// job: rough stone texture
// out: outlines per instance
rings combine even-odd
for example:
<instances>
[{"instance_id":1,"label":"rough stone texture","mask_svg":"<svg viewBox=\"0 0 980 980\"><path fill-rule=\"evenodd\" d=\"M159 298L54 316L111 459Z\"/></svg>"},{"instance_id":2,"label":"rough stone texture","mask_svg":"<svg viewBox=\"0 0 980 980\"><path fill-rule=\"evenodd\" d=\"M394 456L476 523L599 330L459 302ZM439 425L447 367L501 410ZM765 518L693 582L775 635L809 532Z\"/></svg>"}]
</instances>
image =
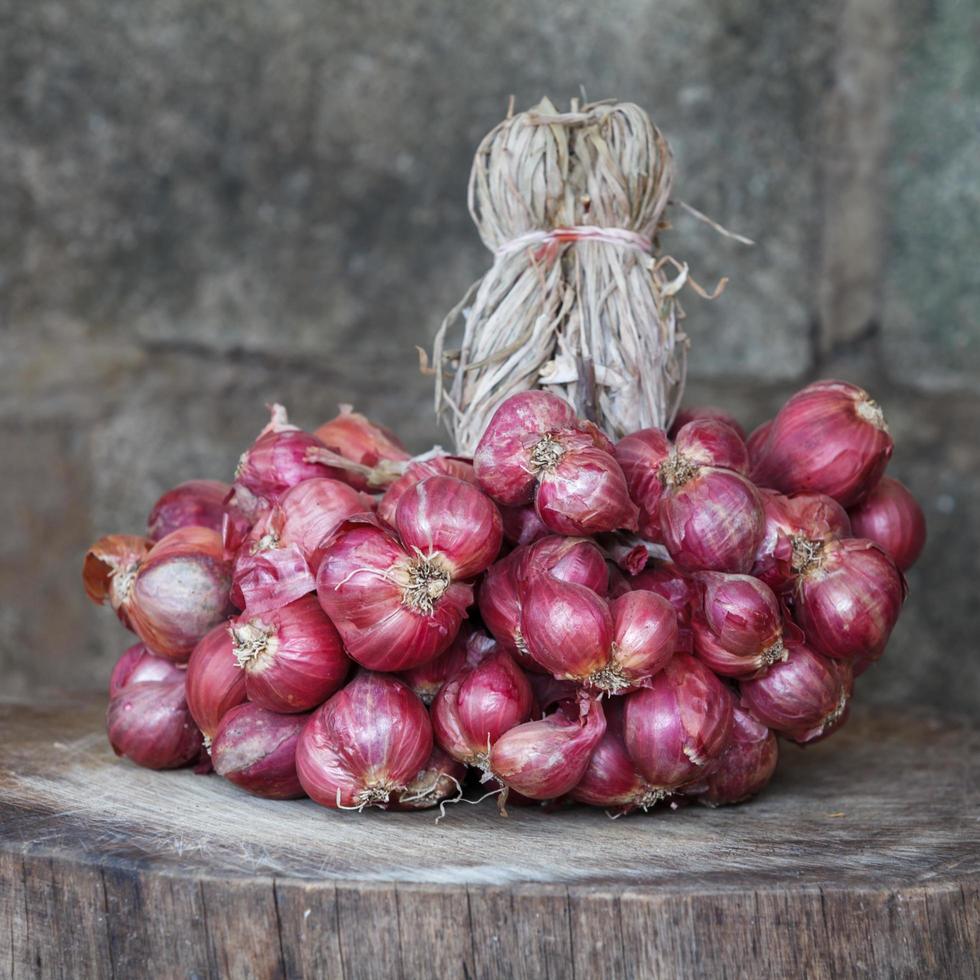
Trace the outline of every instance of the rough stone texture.
<instances>
[{"instance_id":1,"label":"rough stone texture","mask_svg":"<svg viewBox=\"0 0 980 980\"><path fill-rule=\"evenodd\" d=\"M199 5L184 0L0 3L0 450L8 464L0 489L8 524L1 546L0 697L52 685L100 687L125 638L110 615L85 603L77 577L84 547L103 532L138 529L155 497L170 484L194 476L227 477L272 400L285 401L300 424L316 425L345 400L396 428L418 450L439 438L430 410L430 382L416 372L415 344L427 345L442 315L489 263L464 206L472 149L514 96L521 107L542 96L615 95L646 106L673 144L678 164L677 196L759 242L753 249L732 243L677 210L662 243L706 286L729 274L729 290L712 304L685 293L692 352L691 400L726 403L750 424L772 413L791 388L820 370L868 383L889 408L900 446L893 468L925 502L933 535L890 655L863 686L871 698L973 707L980 699L970 602L980 530L965 503L979 492L976 400L938 398L921 390L976 387L980 288L974 243L978 223L976 15L960 2L837 0L821 7L762 0L612 0L604 4L503 1L492 6L368 2L354 6L301 0Z\"/></svg>"},{"instance_id":2,"label":"rough stone texture","mask_svg":"<svg viewBox=\"0 0 980 980\"><path fill-rule=\"evenodd\" d=\"M886 362L895 376L916 386L941 390L951 387L976 390L980 361L980 266L977 233L980 222L980 182L977 164L980 159L980 6L955 0L940 0L932 3L916 2L906 14L907 45L899 65L893 147L887 174L892 226L883 318Z\"/></svg>"}]
</instances>

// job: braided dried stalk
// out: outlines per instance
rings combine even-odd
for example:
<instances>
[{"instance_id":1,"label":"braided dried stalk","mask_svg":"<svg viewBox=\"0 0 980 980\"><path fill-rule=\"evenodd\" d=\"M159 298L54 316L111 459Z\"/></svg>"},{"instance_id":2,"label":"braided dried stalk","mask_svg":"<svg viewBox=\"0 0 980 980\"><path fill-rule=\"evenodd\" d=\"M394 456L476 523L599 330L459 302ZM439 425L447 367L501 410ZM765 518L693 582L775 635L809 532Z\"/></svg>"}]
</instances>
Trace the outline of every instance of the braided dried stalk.
<instances>
[{"instance_id":1,"label":"braided dried stalk","mask_svg":"<svg viewBox=\"0 0 980 980\"><path fill-rule=\"evenodd\" d=\"M493 266L443 322L435 340L436 406L462 454L471 454L498 404L515 392L540 386L557 392L614 438L647 425L668 426L680 401L685 375L687 338L679 328L680 311L674 296L687 279L687 267L655 254L656 234L665 225L664 214L672 184L672 156L668 143L644 111L632 103L596 102L561 114L547 98L529 111L509 116L485 137L476 153L469 185L469 208L484 243L496 255ZM459 352L446 350L447 334L463 320L463 336ZM596 241L582 228L605 229Z\"/></svg>"}]
</instances>

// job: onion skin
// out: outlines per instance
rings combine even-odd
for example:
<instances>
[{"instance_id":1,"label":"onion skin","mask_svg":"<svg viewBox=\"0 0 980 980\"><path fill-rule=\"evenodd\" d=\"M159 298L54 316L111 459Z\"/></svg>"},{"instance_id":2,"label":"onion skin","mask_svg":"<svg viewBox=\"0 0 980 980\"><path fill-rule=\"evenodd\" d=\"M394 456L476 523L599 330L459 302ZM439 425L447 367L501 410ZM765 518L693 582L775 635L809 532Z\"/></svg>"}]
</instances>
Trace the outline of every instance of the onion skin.
<instances>
[{"instance_id":1,"label":"onion skin","mask_svg":"<svg viewBox=\"0 0 980 980\"><path fill-rule=\"evenodd\" d=\"M659 468L671 453L671 444L663 430L655 428L647 428L628 435L619 440L615 449L615 456L623 471L630 495L639 508L638 528L641 535L649 541L662 542L659 514L659 502L664 488L659 476Z\"/></svg>"},{"instance_id":2,"label":"onion skin","mask_svg":"<svg viewBox=\"0 0 980 980\"><path fill-rule=\"evenodd\" d=\"M130 616L132 585L138 570L153 546L153 542L144 537L129 535L108 535L95 542L86 553L82 569L83 584L87 595L91 601L99 605L109 604L123 625L128 629L133 629Z\"/></svg>"},{"instance_id":3,"label":"onion skin","mask_svg":"<svg viewBox=\"0 0 980 980\"><path fill-rule=\"evenodd\" d=\"M704 466L696 475L680 484L666 489L660 503L660 520L664 541L673 561L686 571L707 570L744 573L750 571L765 529L764 516L760 494L748 480L734 471Z\"/></svg>"},{"instance_id":4,"label":"onion skin","mask_svg":"<svg viewBox=\"0 0 980 980\"><path fill-rule=\"evenodd\" d=\"M690 625L693 610L698 600L698 590L692 578L677 566L669 562L658 562L632 578L631 585L635 589L655 592L668 600L674 608L680 625L685 627Z\"/></svg>"},{"instance_id":5,"label":"onion skin","mask_svg":"<svg viewBox=\"0 0 980 980\"><path fill-rule=\"evenodd\" d=\"M133 579L128 608L129 619L135 632L154 654L185 663L197 643L212 628L234 612L229 596L231 584L231 565L224 560L221 537L216 531L198 527L185 527L173 532L155 544L138 568Z\"/></svg>"},{"instance_id":6,"label":"onion skin","mask_svg":"<svg viewBox=\"0 0 980 980\"><path fill-rule=\"evenodd\" d=\"M202 737L189 712L185 698L183 682L156 681L129 684L108 704L107 727L110 744L117 756L124 756L142 767L156 770L181 768L197 760L202 750Z\"/></svg>"},{"instance_id":7,"label":"onion skin","mask_svg":"<svg viewBox=\"0 0 980 980\"><path fill-rule=\"evenodd\" d=\"M611 601L609 606L613 623L613 645L611 659L617 673L632 685L643 684L665 666L676 650L678 638L677 614L670 602L654 592L635 590Z\"/></svg>"},{"instance_id":8,"label":"onion skin","mask_svg":"<svg viewBox=\"0 0 980 980\"><path fill-rule=\"evenodd\" d=\"M396 510L395 524L404 547L410 551L417 550L425 555L440 554L446 561L455 579L468 579L485 570L498 555L502 542L502 521L496 506L480 489L465 481L446 476L433 476L419 482L404 492Z\"/></svg>"},{"instance_id":9,"label":"onion skin","mask_svg":"<svg viewBox=\"0 0 980 980\"><path fill-rule=\"evenodd\" d=\"M805 744L829 734L843 723L852 689L852 673L849 665L823 656L804 643L787 641L788 657L784 662L773 664L765 674L759 677L742 681L740 687L743 706L761 723L795 741Z\"/></svg>"},{"instance_id":10,"label":"onion skin","mask_svg":"<svg viewBox=\"0 0 980 980\"><path fill-rule=\"evenodd\" d=\"M411 585L415 556L409 555L394 535L369 518L357 517L345 522L326 543L317 578L317 596L321 606L336 627L351 658L370 670L403 671L423 664L444 651L457 635L473 596L472 586L451 579L441 596L432 599L431 611L418 604L408 605L403 599Z\"/></svg>"},{"instance_id":11,"label":"onion skin","mask_svg":"<svg viewBox=\"0 0 980 980\"><path fill-rule=\"evenodd\" d=\"M730 426L744 442L746 437L744 429L735 417L723 409L713 406L707 405L705 406L693 406L681 409L675 418L670 430L670 438L675 438L679 430L690 421L701 420L707 419L722 422Z\"/></svg>"},{"instance_id":12,"label":"onion skin","mask_svg":"<svg viewBox=\"0 0 980 980\"><path fill-rule=\"evenodd\" d=\"M891 557L900 571L906 571L916 562L926 542L926 524L924 512L909 490L898 480L884 475L872 492L849 513L854 536L874 541Z\"/></svg>"},{"instance_id":13,"label":"onion skin","mask_svg":"<svg viewBox=\"0 0 980 980\"><path fill-rule=\"evenodd\" d=\"M532 448L549 432L575 425L577 421L572 407L558 396L539 390L530 390L513 395L505 400L493 415L475 451L473 463L480 486L500 505L521 506L532 502L536 484L536 475L530 464Z\"/></svg>"},{"instance_id":14,"label":"onion skin","mask_svg":"<svg viewBox=\"0 0 980 980\"><path fill-rule=\"evenodd\" d=\"M624 698L613 698L606 702L604 710L607 724L606 731L591 753L587 767L581 779L571 792L571 798L577 802L615 810L619 813L625 814L638 807L645 810L663 798L666 794L648 785L636 768L626 749L623 731L623 714Z\"/></svg>"},{"instance_id":15,"label":"onion skin","mask_svg":"<svg viewBox=\"0 0 980 980\"><path fill-rule=\"evenodd\" d=\"M566 452L555 466L541 473L535 497L535 507L540 520L553 532L566 535L588 535L620 529L637 531L639 511L631 499L625 476L613 455L597 448L588 446Z\"/></svg>"},{"instance_id":16,"label":"onion skin","mask_svg":"<svg viewBox=\"0 0 980 980\"><path fill-rule=\"evenodd\" d=\"M865 539L850 538L826 543L812 566L801 573L795 594L794 615L814 649L830 657L848 660L877 658L882 653L900 612L906 595L905 581L892 560L878 545Z\"/></svg>"},{"instance_id":17,"label":"onion skin","mask_svg":"<svg viewBox=\"0 0 980 980\"><path fill-rule=\"evenodd\" d=\"M477 483L473 465L463 458L448 456L437 456L430 459L409 463L404 472L389 485L378 505L378 515L388 525L394 528L397 506L403 494L412 486L431 476L451 476L473 484Z\"/></svg>"},{"instance_id":18,"label":"onion skin","mask_svg":"<svg viewBox=\"0 0 980 980\"><path fill-rule=\"evenodd\" d=\"M563 581L582 585L600 595L604 595L608 585L608 570L603 554L593 541L586 538L549 535L524 550L518 549L513 553L523 556L516 566L516 577L520 590L526 589L535 579L547 574Z\"/></svg>"},{"instance_id":19,"label":"onion skin","mask_svg":"<svg viewBox=\"0 0 980 980\"><path fill-rule=\"evenodd\" d=\"M588 766L590 757L606 730L605 716L600 701L585 701L581 706L565 702L553 713L538 721L530 721L511 729L496 741L490 755L490 767L493 774L503 785L531 799L540 800L554 799L571 791L581 780Z\"/></svg>"},{"instance_id":20,"label":"onion skin","mask_svg":"<svg viewBox=\"0 0 980 980\"><path fill-rule=\"evenodd\" d=\"M370 421L362 414L354 411L350 405L341 405L339 414L315 430L314 435L323 445L347 459L366 467L374 468L384 461L396 462L407 461L411 457L397 436L388 429ZM342 480L358 490L369 491L373 489L367 478L353 471L343 471Z\"/></svg>"},{"instance_id":21,"label":"onion skin","mask_svg":"<svg viewBox=\"0 0 980 980\"><path fill-rule=\"evenodd\" d=\"M748 450L751 463L754 468L758 462L763 448L768 437L772 424L772 420L767 420L762 423L751 432L746 440L746 445Z\"/></svg>"},{"instance_id":22,"label":"onion skin","mask_svg":"<svg viewBox=\"0 0 980 980\"><path fill-rule=\"evenodd\" d=\"M690 462L700 465L729 469L746 476L749 469L749 455L743 439L738 430L726 422L710 418L699 418L689 422L679 429L674 440L674 452Z\"/></svg>"},{"instance_id":23,"label":"onion skin","mask_svg":"<svg viewBox=\"0 0 980 980\"><path fill-rule=\"evenodd\" d=\"M325 478L315 478L302 481L285 492L278 502L278 526L273 529L281 545L296 545L309 564L314 575L318 566L320 543L336 530L345 519L370 511L363 495L341 481Z\"/></svg>"},{"instance_id":24,"label":"onion skin","mask_svg":"<svg viewBox=\"0 0 980 980\"><path fill-rule=\"evenodd\" d=\"M757 484L786 493L806 491L819 492L832 497L845 507L852 507L873 490L883 473L892 454L893 444L879 407L862 388L839 381L820 381L809 385L791 397L774 418L753 468L752 478Z\"/></svg>"},{"instance_id":25,"label":"onion skin","mask_svg":"<svg viewBox=\"0 0 980 980\"><path fill-rule=\"evenodd\" d=\"M533 700L532 690L526 676L508 652L495 646L473 650L466 665L442 686L433 702L430 714L436 744L456 760L485 770L489 764L488 753L490 748L505 732L529 719Z\"/></svg>"},{"instance_id":26,"label":"onion skin","mask_svg":"<svg viewBox=\"0 0 980 980\"><path fill-rule=\"evenodd\" d=\"M220 531L224 514L224 502L231 488L228 484L211 480L192 480L178 485L165 492L156 502L148 518L148 538L155 542L173 531L186 526L198 526Z\"/></svg>"},{"instance_id":27,"label":"onion skin","mask_svg":"<svg viewBox=\"0 0 980 980\"><path fill-rule=\"evenodd\" d=\"M505 541L513 546L528 545L552 533L539 517L533 505L529 504L518 507L500 507Z\"/></svg>"},{"instance_id":28,"label":"onion skin","mask_svg":"<svg viewBox=\"0 0 980 980\"><path fill-rule=\"evenodd\" d=\"M465 622L458 635L446 650L433 659L419 666L397 673L398 678L406 684L422 701L427 706L431 706L441 687L465 666L467 657L467 642L472 630Z\"/></svg>"},{"instance_id":29,"label":"onion skin","mask_svg":"<svg viewBox=\"0 0 980 980\"><path fill-rule=\"evenodd\" d=\"M733 709L733 721L730 740L714 771L707 776L704 785L696 795L699 802L712 807L740 803L756 795L767 785L775 771L778 761L778 743L774 734L737 703Z\"/></svg>"},{"instance_id":30,"label":"onion skin","mask_svg":"<svg viewBox=\"0 0 980 980\"><path fill-rule=\"evenodd\" d=\"M244 669L246 690L249 700L271 711L285 713L305 712L320 705L343 685L351 663L344 652L340 636L313 596L306 596L258 617L245 616L233 621L230 626L234 652L240 666Z\"/></svg>"},{"instance_id":31,"label":"onion skin","mask_svg":"<svg viewBox=\"0 0 980 980\"><path fill-rule=\"evenodd\" d=\"M466 775L466 767L435 746L424 765L412 780L406 785L405 789L397 792L393 802L388 803L385 808L391 810L414 810L430 808L459 794Z\"/></svg>"},{"instance_id":32,"label":"onion skin","mask_svg":"<svg viewBox=\"0 0 980 980\"><path fill-rule=\"evenodd\" d=\"M224 558L229 561L234 560L252 528L259 519L271 506L264 498L258 497L239 483L235 482L224 500L221 532Z\"/></svg>"},{"instance_id":33,"label":"onion skin","mask_svg":"<svg viewBox=\"0 0 980 980\"><path fill-rule=\"evenodd\" d=\"M675 654L671 661L655 676L649 686L626 696L624 715L624 737L628 752L638 770L650 786L665 792L673 791L699 779L711 771L727 744L732 722L732 698L727 689L703 664L686 654Z\"/></svg>"},{"instance_id":34,"label":"onion skin","mask_svg":"<svg viewBox=\"0 0 980 980\"><path fill-rule=\"evenodd\" d=\"M115 697L131 684L149 682L160 682L183 683L185 678L185 671L167 659L154 656L141 641L127 648L116 663L110 676L109 689L110 700Z\"/></svg>"},{"instance_id":35,"label":"onion skin","mask_svg":"<svg viewBox=\"0 0 980 980\"><path fill-rule=\"evenodd\" d=\"M344 807L383 806L412 782L432 752L433 740L428 714L423 704L403 683L388 675L363 671L314 713L300 735L296 756L297 770L301 784L309 796L322 805L333 808Z\"/></svg>"},{"instance_id":36,"label":"onion skin","mask_svg":"<svg viewBox=\"0 0 980 980\"><path fill-rule=\"evenodd\" d=\"M493 564L486 572L480 583L478 593L478 606L483 623L500 645L523 663L529 658L521 630L521 598L516 569L524 556L520 548Z\"/></svg>"},{"instance_id":37,"label":"onion skin","mask_svg":"<svg viewBox=\"0 0 980 980\"><path fill-rule=\"evenodd\" d=\"M211 746L210 753L215 772L253 795L269 799L297 799L306 796L296 773L296 748L300 733L308 720L308 715L290 715L271 712L253 703L243 703L225 713Z\"/></svg>"},{"instance_id":38,"label":"onion skin","mask_svg":"<svg viewBox=\"0 0 980 980\"><path fill-rule=\"evenodd\" d=\"M196 724L207 739L213 739L224 716L229 710L245 701L247 696L245 672L238 666L227 624L222 623L211 630L197 645L192 653L186 669L186 698L189 710Z\"/></svg>"}]
</instances>

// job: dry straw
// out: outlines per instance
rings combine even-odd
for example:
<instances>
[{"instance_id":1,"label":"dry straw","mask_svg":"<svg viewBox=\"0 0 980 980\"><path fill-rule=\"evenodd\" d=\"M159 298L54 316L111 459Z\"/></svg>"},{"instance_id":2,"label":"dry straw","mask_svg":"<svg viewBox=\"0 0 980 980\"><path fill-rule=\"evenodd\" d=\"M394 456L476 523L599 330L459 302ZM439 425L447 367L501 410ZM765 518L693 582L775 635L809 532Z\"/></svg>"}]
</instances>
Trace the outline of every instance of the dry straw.
<instances>
[{"instance_id":1,"label":"dry straw","mask_svg":"<svg viewBox=\"0 0 980 980\"><path fill-rule=\"evenodd\" d=\"M470 455L498 404L514 392L542 386L567 398L581 415L595 421L614 439L644 426L667 426L675 413L684 387L687 339L678 324L683 315L675 296L686 282L696 288L684 264L657 254L657 233L668 225L664 214L671 193L673 160L668 143L644 111L632 103L594 102L561 114L546 98L530 111L509 115L480 143L471 172L467 202L484 244L495 254L494 264L442 323L435 340L436 410L450 429L458 452ZM460 349L449 351L446 336L463 323Z\"/></svg>"}]
</instances>

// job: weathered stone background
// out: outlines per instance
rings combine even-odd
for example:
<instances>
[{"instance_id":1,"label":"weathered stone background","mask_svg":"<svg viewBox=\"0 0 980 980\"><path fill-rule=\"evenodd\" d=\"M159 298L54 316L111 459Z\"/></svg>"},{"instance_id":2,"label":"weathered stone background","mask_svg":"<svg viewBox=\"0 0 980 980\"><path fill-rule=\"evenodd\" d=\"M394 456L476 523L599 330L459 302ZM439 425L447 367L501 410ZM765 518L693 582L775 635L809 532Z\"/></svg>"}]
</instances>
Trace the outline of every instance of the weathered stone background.
<instances>
[{"instance_id":1,"label":"weathered stone background","mask_svg":"<svg viewBox=\"0 0 980 980\"><path fill-rule=\"evenodd\" d=\"M980 700L980 666L975 639L980 540L977 428L980 399L980 171L980 8L967 0L839 0L817 5L762 0L448 3L298 0L195 3L184 0L52 0L0 2L0 499L6 519L0 541L0 696L59 686L100 687L127 639L108 612L89 606L79 585L84 547L103 532L139 529L151 503L166 486L194 476L227 477L273 398L286 402L299 422L314 425L344 400L395 426L419 449L436 439L427 381L416 373L415 343L428 344L442 314L489 263L464 208L471 151L514 94L522 107L543 95L631 98L648 108L673 143L681 175L677 195L760 242L751 250L721 239L681 214L667 245L705 282L728 273L731 287L718 302L687 301L693 346L691 400L728 404L751 425L766 417L793 386L829 373L864 383L884 402L898 442L893 472L912 486L926 508L932 536L889 656L862 684L862 697L975 710Z\"/></svg>"}]
</instances>

